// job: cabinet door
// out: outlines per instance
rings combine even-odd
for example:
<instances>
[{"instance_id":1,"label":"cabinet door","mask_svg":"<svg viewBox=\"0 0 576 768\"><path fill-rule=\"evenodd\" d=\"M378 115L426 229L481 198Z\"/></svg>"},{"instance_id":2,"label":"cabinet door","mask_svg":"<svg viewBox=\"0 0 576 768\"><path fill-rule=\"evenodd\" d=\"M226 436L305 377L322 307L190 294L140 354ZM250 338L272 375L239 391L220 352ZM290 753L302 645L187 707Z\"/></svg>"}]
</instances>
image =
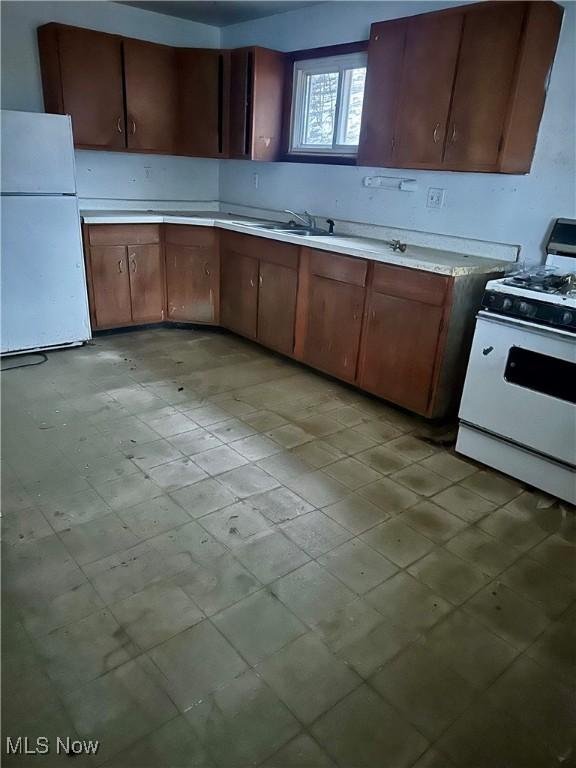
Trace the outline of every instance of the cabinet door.
<instances>
[{"instance_id":1,"label":"cabinet door","mask_svg":"<svg viewBox=\"0 0 576 768\"><path fill-rule=\"evenodd\" d=\"M309 279L308 303L303 354L304 362L342 379L350 381L354 380L355 376L360 338L365 288L312 275Z\"/></svg>"},{"instance_id":2,"label":"cabinet door","mask_svg":"<svg viewBox=\"0 0 576 768\"><path fill-rule=\"evenodd\" d=\"M212 323L216 321L217 295L219 282L219 264L218 255L212 247L167 244L165 252L166 258L167 308L168 319L176 321Z\"/></svg>"},{"instance_id":3,"label":"cabinet door","mask_svg":"<svg viewBox=\"0 0 576 768\"><path fill-rule=\"evenodd\" d=\"M273 161L277 159L281 151L282 129L282 121L284 102L286 63L285 54L280 52L264 48L257 47L253 50L252 59L252 85L251 114L249 118L250 140L250 156L252 160L265 161Z\"/></svg>"},{"instance_id":4,"label":"cabinet door","mask_svg":"<svg viewBox=\"0 0 576 768\"><path fill-rule=\"evenodd\" d=\"M357 164L371 166L385 166L391 164L394 146L395 123L400 92L400 84L404 55L407 20L403 19L398 21L380 22L372 25L368 50L368 62Z\"/></svg>"},{"instance_id":5,"label":"cabinet door","mask_svg":"<svg viewBox=\"0 0 576 768\"><path fill-rule=\"evenodd\" d=\"M256 338L257 331L258 271L258 260L241 254L233 250L226 248L221 252L221 323L224 327L250 338Z\"/></svg>"},{"instance_id":6,"label":"cabinet door","mask_svg":"<svg viewBox=\"0 0 576 768\"><path fill-rule=\"evenodd\" d=\"M71 115L75 146L99 148L122 148L126 146L121 41L119 37L85 29L50 24L40 28L38 35L45 105L46 111Z\"/></svg>"},{"instance_id":7,"label":"cabinet door","mask_svg":"<svg viewBox=\"0 0 576 768\"><path fill-rule=\"evenodd\" d=\"M250 123L253 77L253 52L248 49L231 50L230 59L230 82L229 99L230 121L229 154L233 158L244 158L249 157L251 149L250 135L251 131Z\"/></svg>"},{"instance_id":8,"label":"cabinet door","mask_svg":"<svg viewBox=\"0 0 576 768\"><path fill-rule=\"evenodd\" d=\"M294 335L297 289L298 278L296 270L285 266L261 261L259 269L258 322L258 341L267 346L286 354L292 354L294 345Z\"/></svg>"},{"instance_id":9,"label":"cabinet door","mask_svg":"<svg viewBox=\"0 0 576 768\"><path fill-rule=\"evenodd\" d=\"M462 25L462 15L458 13L446 14L434 14L417 16L409 20L408 24L404 62L401 84L401 96L396 128L395 159L398 165L411 167L420 164L441 164Z\"/></svg>"},{"instance_id":10,"label":"cabinet door","mask_svg":"<svg viewBox=\"0 0 576 768\"><path fill-rule=\"evenodd\" d=\"M443 307L422 303L399 297L372 292L368 300L358 380L359 386L386 399L422 414L426 413L430 397L443 313Z\"/></svg>"},{"instance_id":11,"label":"cabinet door","mask_svg":"<svg viewBox=\"0 0 576 768\"><path fill-rule=\"evenodd\" d=\"M525 3L502 3L493 4L466 12L456 78L445 153L445 161L448 165L480 170L496 167L514 78L525 11Z\"/></svg>"},{"instance_id":12,"label":"cabinet door","mask_svg":"<svg viewBox=\"0 0 576 768\"><path fill-rule=\"evenodd\" d=\"M209 49L177 49L179 80L179 111L178 152L184 154L199 157L218 157L224 155L227 151L224 91L227 81L226 52Z\"/></svg>"},{"instance_id":13,"label":"cabinet door","mask_svg":"<svg viewBox=\"0 0 576 768\"><path fill-rule=\"evenodd\" d=\"M130 274L130 290L133 322L137 323L156 322L164 320L164 280L160 246L155 244L135 245L128 246L128 258Z\"/></svg>"},{"instance_id":14,"label":"cabinet door","mask_svg":"<svg viewBox=\"0 0 576 768\"><path fill-rule=\"evenodd\" d=\"M92 314L95 319L97 328L105 328L128 324L132 321L130 294L130 284L128 271L127 250L125 246L90 246L90 295L93 300Z\"/></svg>"},{"instance_id":15,"label":"cabinet door","mask_svg":"<svg viewBox=\"0 0 576 768\"><path fill-rule=\"evenodd\" d=\"M176 142L178 110L178 87L176 50L170 47L131 39L124 39L124 56L128 147L135 150L171 153L175 150Z\"/></svg>"}]
</instances>

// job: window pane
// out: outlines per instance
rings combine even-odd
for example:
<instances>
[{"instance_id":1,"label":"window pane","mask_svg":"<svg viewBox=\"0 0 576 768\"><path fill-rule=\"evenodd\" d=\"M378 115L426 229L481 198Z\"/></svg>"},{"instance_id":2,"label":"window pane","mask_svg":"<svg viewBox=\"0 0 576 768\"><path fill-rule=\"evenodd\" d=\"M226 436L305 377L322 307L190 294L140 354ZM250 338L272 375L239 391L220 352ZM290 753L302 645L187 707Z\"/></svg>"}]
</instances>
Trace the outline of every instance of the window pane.
<instances>
[{"instance_id":1,"label":"window pane","mask_svg":"<svg viewBox=\"0 0 576 768\"><path fill-rule=\"evenodd\" d=\"M338 71L329 73L311 74L306 77L305 117L303 129L303 145L332 147L339 75Z\"/></svg>"},{"instance_id":2,"label":"window pane","mask_svg":"<svg viewBox=\"0 0 576 768\"><path fill-rule=\"evenodd\" d=\"M345 124L343 139L343 144L348 145L358 145L360 134L361 118L365 84L366 67L348 70L346 74L346 83L349 88L347 103L347 112L344 116Z\"/></svg>"}]
</instances>

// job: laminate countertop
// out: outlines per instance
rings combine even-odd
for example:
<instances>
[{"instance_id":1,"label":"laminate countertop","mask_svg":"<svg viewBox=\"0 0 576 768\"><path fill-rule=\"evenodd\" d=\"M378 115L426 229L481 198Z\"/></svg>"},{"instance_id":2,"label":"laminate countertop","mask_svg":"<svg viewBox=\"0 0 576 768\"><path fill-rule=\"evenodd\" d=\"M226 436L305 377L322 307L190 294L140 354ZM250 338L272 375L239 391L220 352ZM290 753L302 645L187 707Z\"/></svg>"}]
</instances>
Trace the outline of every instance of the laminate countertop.
<instances>
[{"instance_id":1,"label":"laminate countertop","mask_svg":"<svg viewBox=\"0 0 576 768\"><path fill-rule=\"evenodd\" d=\"M210 211L206 212L198 211L191 212L177 211L84 210L80 212L85 224L151 224L158 223L213 227L307 247L409 268L427 271L454 277L476 274L500 273L510 270L512 264L507 261L414 245L408 242L405 252L393 251L391 245L386 241L350 234L338 234L322 236L305 236L259 228L258 224L271 222L261 219L254 219L246 216Z\"/></svg>"}]
</instances>

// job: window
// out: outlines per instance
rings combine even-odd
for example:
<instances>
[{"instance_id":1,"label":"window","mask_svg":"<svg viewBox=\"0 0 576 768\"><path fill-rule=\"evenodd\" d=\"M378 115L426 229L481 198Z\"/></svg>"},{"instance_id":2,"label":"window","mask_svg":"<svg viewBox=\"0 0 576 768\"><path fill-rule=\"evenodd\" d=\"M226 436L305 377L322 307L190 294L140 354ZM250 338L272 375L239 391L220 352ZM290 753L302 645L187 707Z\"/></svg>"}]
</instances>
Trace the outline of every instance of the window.
<instances>
[{"instance_id":1,"label":"window","mask_svg":"<svg viewBox=\"0 0 576 768\"><path fill-rule=\"evenodd\" d=\"M290 152L297 153L355 155L358 147L366 72L367 53L353 53L339 56L294 61Z\"/></svg>"}]
</instances>

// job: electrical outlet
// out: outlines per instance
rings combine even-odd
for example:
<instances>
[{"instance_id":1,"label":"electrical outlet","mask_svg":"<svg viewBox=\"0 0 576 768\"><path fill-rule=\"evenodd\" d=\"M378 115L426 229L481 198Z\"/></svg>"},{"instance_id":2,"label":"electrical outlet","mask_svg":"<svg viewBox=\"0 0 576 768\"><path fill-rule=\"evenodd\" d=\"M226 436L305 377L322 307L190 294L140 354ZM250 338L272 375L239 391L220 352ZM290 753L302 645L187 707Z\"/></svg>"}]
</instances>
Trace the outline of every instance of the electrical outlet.
<instances>
[{"instance_id":1,"label":"electrical outlet","mask_svg":"<svg viewBox=\"0 0 576 768\"><path fill-rule=\"evenodd\" d=\"M427 208L433 208L438 209L444 207L445 195L445 188L428 188L427 201Z\"/></svg>"},{"instance_id":2,"label":"electrical outlet","mask_svg":"<svg viewBox=\"0 0 576 768\"><path fill-rule=\"evenodd\" d=\"M152 177L152 168L148 166L144 166L145 175L145 179L150 180Z\"/></svg>"}]
</instances>

